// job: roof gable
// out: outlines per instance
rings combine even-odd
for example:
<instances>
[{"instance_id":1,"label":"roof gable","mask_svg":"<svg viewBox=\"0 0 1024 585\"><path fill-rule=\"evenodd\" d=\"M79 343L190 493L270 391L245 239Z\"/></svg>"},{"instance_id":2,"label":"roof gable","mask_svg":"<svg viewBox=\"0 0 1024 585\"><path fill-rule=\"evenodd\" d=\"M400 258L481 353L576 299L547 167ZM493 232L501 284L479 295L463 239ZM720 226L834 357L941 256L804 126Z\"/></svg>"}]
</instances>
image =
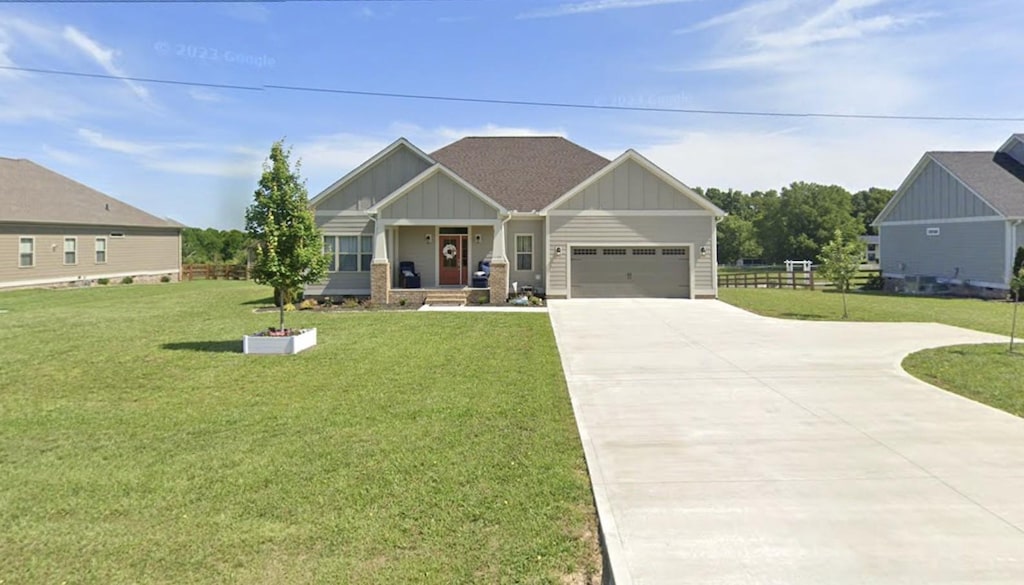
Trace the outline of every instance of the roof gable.
<instances>
[{"instance_id":1,"label":"roof gable","mask_svg":"<svg viewBox=\"0 0 1024 585\"><path fill-rule=\"evenodd\" d=\"M952 172L935 157L935 153L926 153L905 180L874 221L874 225L896 222L984 217L996 217L1000 214L978 193Z\"/></svg>"},{"instance_id":2,"label":"roof gable","mask_svg":"<svg viewBox=\"0 0 1024 585\"><path fill-rule=\"evenodd\" d=\"M0 221L133 227L178 228L184 227L180 223L155 216L28 160L0 158Z\"/></svg>"},{"instance_id":3,"label":"roof gable","mask_svg":"<svg viewBox=\"0 0 1024 585\"><path fill-rule=\"evenodd\" d=\"M447 167L506 209L529 212L542 209L564 193L608 164L607 159L561 137L467 137L431 153L430 157Z\"/></svg>"},{"instance_id":4,"label":"roof gable","mask_svg":"<svg viewBox=\"0 0 1024 585\"><path fill-rule=\"evenodd\" d=\"M647 159L634 150L629 149L617 158L563 194L544 208L543 212L548 212L563 205L570 200L594 186L604 179L611 176L619 169L631 165L639 167L686 199L690 205L662 204L662 201L652 205L637 204L623 208L678 209L699 209L716 216L723 216L727 214L711 202ZM640 189L640 197L647 198L643 193L644 189ZM642 178L638 184L643 186ZM659 198L664 197L659 193Z\"/></svg>"},{"instance_id":5,"label":"roof gable","mask_svg":"<svg viewBox=\"0 0 1024 585\"><path fill-rule=\"evenodd\" d=\"M378 213L388 208L408 195L416 193L419 188L427 184L436 177L443 177L474 198L492 209L496 213L507 213L506 209L487 195L458 175L441 164L435 164L407 182L367 210L370 213ZM440 219L442 214L431 213L426 216ZM471 207L475 210L480 209L476 206Z\"/></svg>"},{"instance_id":6,"label":"roof gable","mask_svg":"<svg viewBox=\"0 0 1024 585\"><path fill-rule=\"evenodd\" d=\"M323 190L310 200L310 206L316 208L324 205L331 198L361 180L370 183L375 183L374 178L367 176L381 164L391 159L399 156L399 152L404 151L409 153L413 159L419 160L423 163L418 169L409 164L402 165L411 168L405 172L399 173L384 171L384 175L379 182L386 183L381 187L374 185L368 185L369 189L375 193L369 198L370 204L361 207L364 209L375 204L378 200L377 195L384 197L394 189L400 186L417 174L435 163L429 156L406 139L402 137L392 143ZM355 208L361 208L357 200ZM348 206L340 203L341 208Z\"/></svg>"}]
</instances>

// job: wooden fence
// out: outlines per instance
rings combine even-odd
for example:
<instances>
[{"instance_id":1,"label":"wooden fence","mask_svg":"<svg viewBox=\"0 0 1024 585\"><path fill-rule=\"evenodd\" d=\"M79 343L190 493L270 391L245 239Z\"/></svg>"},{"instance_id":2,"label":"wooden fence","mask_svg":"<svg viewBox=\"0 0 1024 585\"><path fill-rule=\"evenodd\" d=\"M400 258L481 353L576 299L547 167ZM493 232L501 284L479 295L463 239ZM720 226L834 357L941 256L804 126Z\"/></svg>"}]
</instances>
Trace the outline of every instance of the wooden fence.
<instances>
[{"instance_id":1,"label":"wooden fence","mask_svg":"<svg viewBox=\"0 0 1024 585\"><path fill-rule=\"evenodd\" d=\"M834 288L831 282L820 280L814 271L806 272L747 272L719 274L718 279L719 288L783 288L815 290L817 288ZM861 270L851 281L851 288L855 289L865 286L880 274L880 270Z\"/></svg>"},{"instance_id":2,"label":"wooden fence","mask_svg":"<svg viewBox=\"0 0 1024 585\"><path fill-rule=\"evenodd\" d=\"M191 281L197 279L205 279L210 280L219 279L242 280L248 280L249 276L248 269L245 264L182 264L182 280Z\"/></svg>"}]
</instances>

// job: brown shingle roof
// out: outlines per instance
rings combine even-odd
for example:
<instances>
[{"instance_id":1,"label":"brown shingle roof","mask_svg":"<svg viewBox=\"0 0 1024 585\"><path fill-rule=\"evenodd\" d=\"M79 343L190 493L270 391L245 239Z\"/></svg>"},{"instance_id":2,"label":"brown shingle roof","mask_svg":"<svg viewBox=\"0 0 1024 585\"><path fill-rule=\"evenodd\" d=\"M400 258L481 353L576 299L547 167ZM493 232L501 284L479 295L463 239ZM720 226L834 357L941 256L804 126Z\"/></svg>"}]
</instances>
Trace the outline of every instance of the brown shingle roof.
<instances>
[{"instance_id":1,"label":"brown shingle roof","mask_svg":"<svg viewBox=\"0 0 1024 585\"><path fill-rule=\"evenodd\" d=\"M507 209L527 212L541 209L608 164L609 160L561 137L467 137L442 148L429 156L447 167Z\"/></svg>"},{"instance_id":2,"label":"brown shingle roof","mask_svg":"<svg viewBox=\"0 0 1024 585\"><path fill-rule=\"evenodd\" d=\"M0 158L0 221L95 225L133 227L184 227L179 223L159 218L120 201L28 160Z\"/></svg>"}]
</instances>

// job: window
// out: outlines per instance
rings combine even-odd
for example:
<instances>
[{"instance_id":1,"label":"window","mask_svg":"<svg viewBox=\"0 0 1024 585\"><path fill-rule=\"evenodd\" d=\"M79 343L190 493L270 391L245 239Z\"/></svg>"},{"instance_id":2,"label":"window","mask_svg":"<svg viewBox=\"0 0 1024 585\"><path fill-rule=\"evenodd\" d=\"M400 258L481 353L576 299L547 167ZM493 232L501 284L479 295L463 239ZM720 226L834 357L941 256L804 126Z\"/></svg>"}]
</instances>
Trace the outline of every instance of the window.
<instances>
[{"instance_id":1,"label":"window","mask_svg":"<svg viewBox=\"0 0 1024 585\"><path fill-rule=\"evenodd\" d=\"M662 250L662 255L665 256L673 255L674 256L686 256L686 248L666 248Z\"/></svg>"},{"instance_id":2,"label":"window","mask_svg":"<svg viewBox=\"0 0 1024 585\"><path fill-rule=\"evenodd\" d=\"M591 255L589 256L597 255L597 250L594 248L573 248L573 252L572 252L574 256L584 256Z\"/></svg>"},{"instance_id":3,"label":"window","mask_svg":"<svg viewBox=\"0 0 1024 585\"><path fill-rule=\"evenodd\" d=\"M104 264L107 260L107 239L104 237L97 237L95 241L95 262L98 264Z\"/></svg>"},{"instance_id":4,"label":"window","mask_svg":"<svg viewBox=\"0 0 1024 585\"><path fill-rule=\"evenodd\" d=\"M328 260L328 272L335 272L337 268L336 247L336 236L324 236L324 247L323 251Z\"/></svg>"},{"instance_id":5,"label":"window","mask_svg":"<svg viewBox=\"0 0 1024 585\"><path fill-rule=\"evenodd\" d=\"M125 238L125 234L122 232L113 232L109 234L111 238L120 239L121 239Z\"/></svg>"},{"instance_id":6,"label":"window","mask_svg":"<svg viewBox=\"0 0 1024 585\"><path fill-rule=\"evenodd\" d=\"M632 255L637 256L652 256L656 254L656 250L653 248L636 248L632 250Z\"/></svg>"},{"instance_id":7,"label":"window","mask_svg":"<svg viewBox=\"0 0 1024 585\"><path fill-rule=\"evenodd\" d=\"M533 256L533 234L515 234L516 254L516 270L527 271L533 270L532 264Z\"/></svg>"},{"instance_id":8,"label":"window","mask_svg":"<svg viewBox=\"0 0 1024 585\"><path fill-rule=\"evenodd\" d=\"M926 228L926 235L929 236L939 236L940 234L940 228L938 227L930 227Z\"/></svg>"},{"instance_id":9,"label":"window","mask_svg":"<svg viewBox=\"0 0 1024 585\"><path fill-rule=\"evenodd\" d=\"M64 265L72 265L77 264L77 238L73 237L64 237Z\"/></svg>"},{"instance_id":10,"label":"window","mask_svg":"<svg viewBox=\"0 0 1024 585\"><path fill-rule=\"evenodd\" d=\"M34 237L21 237L19 241L19 267L34 267Z\"/></svg>"},{"instance_id":11,"label":"window","mask_svg":"<svg viewBox=\"0 0 1024 585\"><path fill-rule=\"evenodd\" d=\"M328 271L333 272L370 272L373 255L372 250L372 236L354 236L324 236L324 254L328 256Z\"/></svg>"},{"instance_id":12,"label":"window","mask_svg":"<svg viewBox=\"0 0 1024 585\"><path fill-rule=\"evenodd\" d=\"M602 255L609 256L626 255L626 248L606 248L602 250Z\"/></svg>"}]
</instances>

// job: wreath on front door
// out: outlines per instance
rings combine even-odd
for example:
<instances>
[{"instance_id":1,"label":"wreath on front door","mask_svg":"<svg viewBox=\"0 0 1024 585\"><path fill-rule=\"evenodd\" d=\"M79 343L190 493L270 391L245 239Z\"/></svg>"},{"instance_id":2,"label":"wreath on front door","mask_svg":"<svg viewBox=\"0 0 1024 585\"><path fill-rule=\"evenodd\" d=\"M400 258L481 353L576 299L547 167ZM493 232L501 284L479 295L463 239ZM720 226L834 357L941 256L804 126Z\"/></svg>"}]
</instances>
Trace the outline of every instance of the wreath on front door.
<instances>
[{"instance_id":1,"label":"wreath on front door","mask_svg":"<svg viewBox=\"0 0 1024 585\"><path fill-rule=\"evenodd\" d=\"M451 260L455 258L457 253L457 249L455 245L449 243L442 248L442 253L446 259Z\"/></svg>"}]
</instances>

